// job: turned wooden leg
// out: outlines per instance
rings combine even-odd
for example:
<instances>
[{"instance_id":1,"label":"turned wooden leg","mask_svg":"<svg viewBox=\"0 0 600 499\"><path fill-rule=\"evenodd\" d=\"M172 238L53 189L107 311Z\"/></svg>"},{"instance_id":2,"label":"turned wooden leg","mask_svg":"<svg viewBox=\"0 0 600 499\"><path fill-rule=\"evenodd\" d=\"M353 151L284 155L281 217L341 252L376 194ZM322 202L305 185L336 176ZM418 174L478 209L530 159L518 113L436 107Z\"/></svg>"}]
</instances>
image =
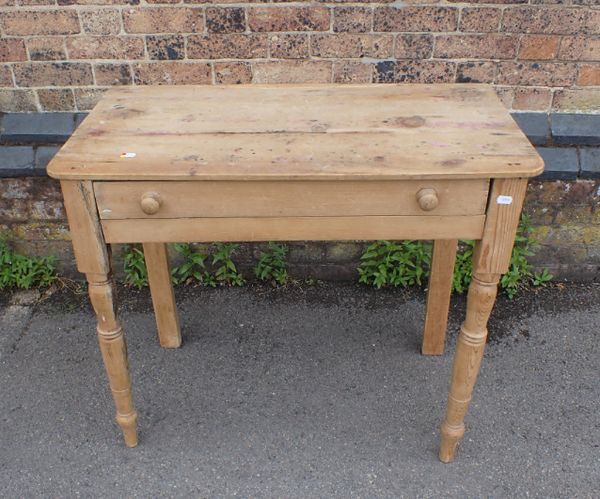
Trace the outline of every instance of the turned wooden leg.
<instances>
[{"instance_id":1,"label":"turned wooden leg","mask_svg":"<svg viewBox=\"0 0 600 499\"><path fill-rule=\"evenodd\" d=\"M165 348L178 348L181 344L181 338L179 321L171 278L167 246L163 243L143 243L143 249L148 273L148 277L158 332L160 345Z\"/></svg>"},{"instance_id":2,"label":"turned wooden leg","mask_svg":"<svg viewBox=\"0 0 600 499\"><path fill-rule=\"evenodd\" d=\"M115 311L113 296L113 286L107 274L87 274L89 289L89 296L97 318L97 336L109 382L116 408L116 420L123 432L125 443L128 447L135 447L137 443L137 414L132 400L131 385L128 366L127 349L123 332Z\"/></svg>"},{"instance_id":3,"label":"turned wooden leg","mask_svg":"<svg viewBox=\"0 0 600 499\"><path fill-rule=\"evenodd\" d=\"M492 181L482 238L476 244L473 255L473 276L468 292L466 317L461 327L456 348L446 415L441 428L441 442L439 457L442 462L447 463L453 460L456 448L464 433L464 418L469 405L483 355L487 334L487 323L496 298L499 276L508 269L520 214L526 190L526 179L496 179Z\"/></svg>"},{"instance_id":4,"label":"turned wooden leg","mask_svg":"<svg viewBox=\"0 0 600 499\"><path fill-rule=\"evenodd\" d=\"M434 240L430 279L427 297L426 314L422 345L422 355L442 355L444 351L449 308L452 289L452 283L458 240Z\"/></svg>"},{"instance_id":5,"label":"turned wooden leg","mask_svg":"<svg viewBox=\"0 0 600 499\"><path fill-rule=\"evenodd\" d=\"M441 430L441 445L439 455L441 461L447 463L453 460L456 446L464 434L464 418L467 411L482 359L487 336L487 322L495 301L499 276L498 274L486 275L480 275L476 274L473 278L468 291L466 318L460 329L454 360L450 390L446 414Z\"/></svg>"},{"instance_id":6,"label":"turned wooden leg","mask_svg":"<svg viewBox=\"0 0 600 499\"><path fill-rule=\"evenodd\" d=\"M126 345L122 330L116 315L112 284L109 278L111 270L109 249L104 239L95 201L93 183L88 181L68 181L62 180L61 184L66 212L68 217L72 242L78 270L86 275L89 287L89 296L97 318L97 335L117 412L116 419L123 431L126 445L132 447L137 445L136 423L137 416L132 399Z\"/></svg>"}]
</instances>

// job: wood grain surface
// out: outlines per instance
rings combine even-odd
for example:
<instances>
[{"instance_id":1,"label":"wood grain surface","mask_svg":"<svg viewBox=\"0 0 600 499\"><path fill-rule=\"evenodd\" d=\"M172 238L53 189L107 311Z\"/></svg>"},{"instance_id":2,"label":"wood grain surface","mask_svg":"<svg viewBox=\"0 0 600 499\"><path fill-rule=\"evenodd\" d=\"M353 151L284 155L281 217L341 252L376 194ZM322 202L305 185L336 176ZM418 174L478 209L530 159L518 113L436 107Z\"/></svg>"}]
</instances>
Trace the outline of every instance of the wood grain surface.
<instances>
[{"instance_id":1,"label":"wood grain surface","mask_svg":"<svg viewBox=\"0 0 600 499\"><path fill-rule=\"evenodd\" d=\"M107 93L48 166L49 175L59 178L141 180L276 180L367 179L528 177L539 174L543 168L543 162L489 85L465 84L386 84L382 85L151 86L114 88Z\"/></svg>"},{"instance_id":2,"label":"wood grain surface","mask_svg":"<svg viewBox=\"0 0 600 499\"><path fill-rule=\"evenodd\" d=\"M447 215L475 215L484 214L490 185L487 179L453 181L443 180L369 181L286 181L257 181L251 182L221 181L185 182L181 181L93 182L100 218L105 219L150 218L295 216L418 215L432 216ZM439 203L434 209L424 211L419 204L417 194L423 189L434 189ZM160 200L156 213L146 213L142 206L142 198L150 193Z\"/></svg>"}]
</instances>

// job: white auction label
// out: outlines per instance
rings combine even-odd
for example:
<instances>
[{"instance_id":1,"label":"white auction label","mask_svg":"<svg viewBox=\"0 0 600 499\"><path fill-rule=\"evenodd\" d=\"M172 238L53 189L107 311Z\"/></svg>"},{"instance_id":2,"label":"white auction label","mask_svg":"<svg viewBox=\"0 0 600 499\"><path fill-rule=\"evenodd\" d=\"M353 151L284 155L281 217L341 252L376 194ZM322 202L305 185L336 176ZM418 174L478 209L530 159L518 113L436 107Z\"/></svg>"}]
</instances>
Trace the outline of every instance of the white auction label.
<instances>
[{"instance_id":1,"label":"white auction label","mask_svg":"<svg viewBox=\"0 0 600 499\"><path fill-rule=\"evenodd\" d=\"M503 195L499 195L497 198L497 204L509 205L512 204L513 199L512 196Z\"/></svg>"},{"instance_id":2,"label":"white auction label","mask_svg":"<svg viewBox=\"0 0 600 499\"><path fill-rule=\"evenodd\" d=\"M120 154L121 159L122 158L134 158L138 155L136 153L132 152L124 152Z\"/></svg>"}]
</instances>

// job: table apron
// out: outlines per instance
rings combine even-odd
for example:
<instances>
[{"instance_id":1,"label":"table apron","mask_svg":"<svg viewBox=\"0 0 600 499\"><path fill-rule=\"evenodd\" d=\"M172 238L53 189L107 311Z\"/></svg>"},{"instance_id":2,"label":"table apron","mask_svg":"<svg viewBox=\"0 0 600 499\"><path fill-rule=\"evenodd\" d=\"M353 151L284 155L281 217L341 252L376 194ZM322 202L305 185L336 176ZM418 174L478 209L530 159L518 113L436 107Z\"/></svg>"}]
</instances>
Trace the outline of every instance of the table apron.
<instances>
[{"instance_id":1,"label":"table apron","mask_svg":"<svg viewBox=\"0 0 600 499\"><path fill-rule=\"evenodd\" d=\"M391 240L446 239L481 239L486 215L472 216L356 216L334 217L257 217L211 218L101 220L106 243L169 242L260 241L339 240L372 240L387 239Z\"/></svg>"}]
</instances>

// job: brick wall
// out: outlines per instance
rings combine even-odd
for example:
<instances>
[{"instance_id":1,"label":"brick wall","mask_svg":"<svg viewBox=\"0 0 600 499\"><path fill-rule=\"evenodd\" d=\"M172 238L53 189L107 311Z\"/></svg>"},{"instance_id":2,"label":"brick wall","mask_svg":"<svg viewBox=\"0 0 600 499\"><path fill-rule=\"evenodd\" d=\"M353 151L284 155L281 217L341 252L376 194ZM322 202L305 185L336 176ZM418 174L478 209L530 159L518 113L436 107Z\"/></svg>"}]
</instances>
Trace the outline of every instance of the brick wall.
<instances>
[{"instance_id":1,"label":"brick wall","mask_svg":"<svg viewBox=\"0 0 600 499\"><path fill-rule=\"evenodd\" d=\"M316 2L288 2L213 0L0 0L0 111L62 111L91 109L104 89L116 84L199 84L311 82L493 82L506 104L514 110L600 112L600 0L397 0L392 3L381 0L328 0Z\"/></svg>"}]
</instances>

